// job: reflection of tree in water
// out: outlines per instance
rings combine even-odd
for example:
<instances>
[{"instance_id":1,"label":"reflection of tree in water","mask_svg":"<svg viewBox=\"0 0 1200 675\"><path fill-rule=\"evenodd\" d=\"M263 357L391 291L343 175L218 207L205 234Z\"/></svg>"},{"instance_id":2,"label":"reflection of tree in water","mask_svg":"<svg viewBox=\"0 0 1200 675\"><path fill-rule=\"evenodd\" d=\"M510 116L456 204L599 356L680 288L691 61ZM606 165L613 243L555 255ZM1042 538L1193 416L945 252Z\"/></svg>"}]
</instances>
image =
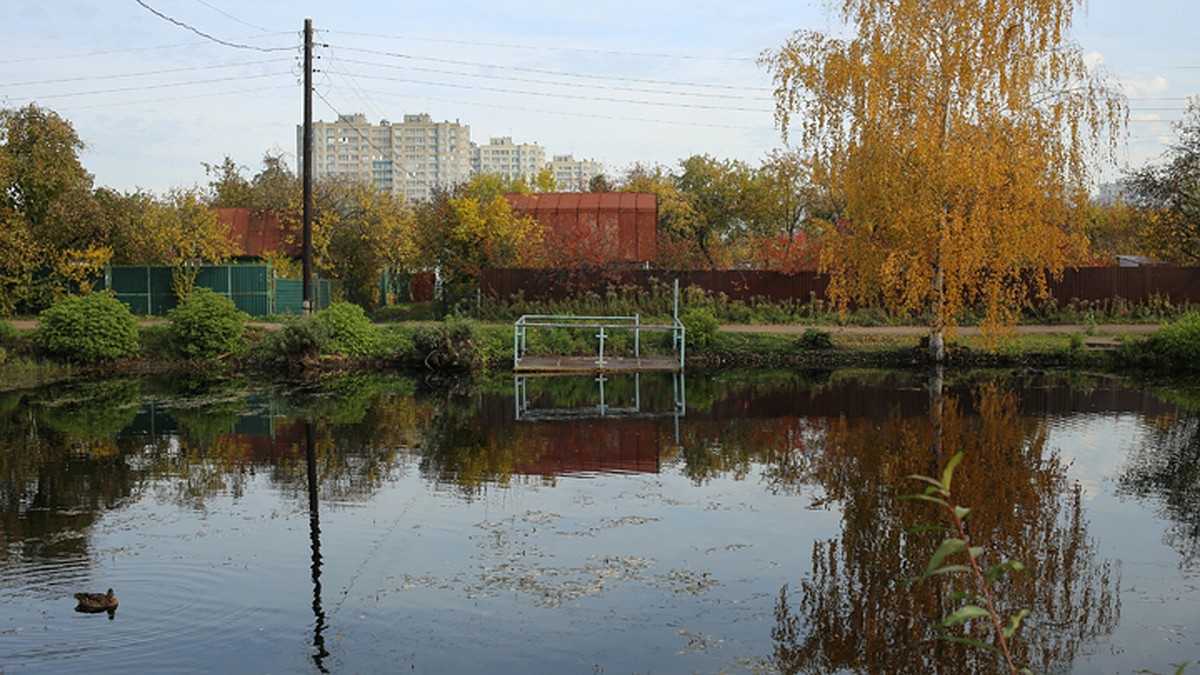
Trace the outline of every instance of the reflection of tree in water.
<instances>
[{"instance_id":1,"label":"reflection of tree in water","mask_svg":"<svg viewBox=\"0 0 1200 675\"><path fill-rule=\"evenodd\" d=\"M98 512L120 503L132 493L138 474L122 458L129 447L117 434L137 412L138 387L136 381L119 380L72 388L55 387L31 392L9 392L0 403L0 559L14 554L29 558L84 558L87 553L87 533Z\"/></svg>"},{"instance_id":2,"label":"reflection of tree in water","mask_svg":"<svg viewBox=\"0 0 1200 675\"><path fill-rule=\"evenodd\" d=\"M997 665L990 653L932 639L943 633L934 624L956 604L947 599L950 590L964 589L965 581L944 579L908 586L902 581L920 574L941 537L937 533L909 534L910 529L940 516L925 504L896 500L897 495L920 490L905 478L914 473L938 475L945 458L931 457L931 420L890 415L885 421L840 419L829 424L823 451L782 454L774 479L816 484L844 508L842 537L814 543L811 576L803 581L798 593L783 587L776 606L774 665L783 672L991 672ZM1008 557L1024 561L1029 569L1001 580L996 587L1002 615L1027 607L1034 612L1018 635L1013 653L1018 663L1040 671L1067 670L1083 646L1112 631L1119 612L1119 584L1108 562L1098 561L1083 515L1079 489L1066 484L1065 468L1054 453L1047 451L1044 423L1019 418L1014 394L986 385L979 390L977 418L964 415L952 398L945 401L942 442L947 454L962 448L967 456L954 479L959 502L972 508L970 528L976 544L985 546L987 565ZM989 639L980 624L974 636Z\"/></svg>"},{"instance_id":3,"label":"reflection of tree in water","mask_svg":"<svg viewBox=\"0 0 1200 675\"><path fill-rule=\"evenodd\" d=\"M420 471L438 484L453 484L468 495L477 493L490 483L507 484L513 479L516 466L532 462L537 459L538 448L520 441L516 427L510 424L489 424L487 415L481 415L476 400L447 392L436 407L436 411L426 425L420 441ZM509 398L507 408L511 416L512 403Z\"/></svg>"},{"instance_id":4,"label":"reflection of tree in water","mask_svg":"<svg viewBox=\"0 0 1200 675\"><path fill-rule=\"evenodd\" d=\"M1132 453L1127 467L1118 480L1118 494L1131 494L1142 498L1153 497L1161 500L1163 516L1173 522L1167 536L1168 543L1181 553L1184 566L1193 567L1200 558L1200 416L1194 413L1178 417L1169 416L1153 420L1147 442Z\"/></svg>"},{"instance_id":5,"label":"reflection of tree in water","mask_svg":"<svg viewBox=\"0 0 1200 675\"><path fill-rule=\"evenodd\" d=\"M40 402L39 417L46 426L61 432L76 442L87 444L92 441L111 441L134 420L140 408L141 387L139 381L134 379L119 379L102 381L62 391L53 391Z\"/></svg>"}]
</instances>

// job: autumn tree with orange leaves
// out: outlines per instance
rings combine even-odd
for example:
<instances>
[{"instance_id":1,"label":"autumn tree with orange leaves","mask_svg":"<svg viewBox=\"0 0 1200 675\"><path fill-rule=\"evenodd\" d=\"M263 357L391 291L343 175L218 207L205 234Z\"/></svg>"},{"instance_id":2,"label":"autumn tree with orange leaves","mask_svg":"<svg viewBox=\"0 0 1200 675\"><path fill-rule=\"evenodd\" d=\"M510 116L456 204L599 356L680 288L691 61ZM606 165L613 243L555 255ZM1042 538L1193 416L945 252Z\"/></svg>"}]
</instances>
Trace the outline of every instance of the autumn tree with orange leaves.
<instances>
[{"instance_id":1,"label":"autumn tree with orange leaves","mask_svg":"<svg viewBox=\"0 0 1200 675\"><path fill-rule=\"evenodd\" d=\"M849 37L799 30L781 48L765 52L761 60L775 81L776 117L785 137L794 130L817 183L842 207L838 218L826 224L820 267L830 275L829 296L843 308L850 302L880 302L905 314L928 314L931 359L944 359L943 337L971 312L981 310L989 333L1014 322L1032 289L1044 293L1046 281L1078 257L1086 243L1081 230L1090 160L1112 149L1125 118L1125 104L1086 63L1080 48L1068 37L1077 0L840 0L838 12Z\"/></svg>"}]
</instances>

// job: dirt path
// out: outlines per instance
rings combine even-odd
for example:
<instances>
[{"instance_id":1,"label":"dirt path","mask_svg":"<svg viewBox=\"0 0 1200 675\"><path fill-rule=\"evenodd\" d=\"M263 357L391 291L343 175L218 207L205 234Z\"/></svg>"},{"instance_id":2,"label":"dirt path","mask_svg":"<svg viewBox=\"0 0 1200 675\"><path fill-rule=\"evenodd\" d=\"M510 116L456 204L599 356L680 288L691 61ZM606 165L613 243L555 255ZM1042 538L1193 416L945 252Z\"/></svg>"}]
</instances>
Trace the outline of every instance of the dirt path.
<instances>
[{"instance_id":1,"label":"dirt path","mask_svg":"<svg viewBox=\"0 0 1200 675\"><path fill-rule=\"evenodd\" d=\"M930 330L923 326L841 326L794 324L764 324L746 325L722 324L719 329L726 332L798 335L813 327L833 334L918 336L925 335ZM1090 333L1096 335L1148 334L1159 328L1159 324L1100 324L1093 326L1070 324L1054 325L1020 325L1013 328L1017 334L1065 334ZM981 334L980 327L959 327L956 332L960 336L977 336Z\"/></svg>"}]
</instances>

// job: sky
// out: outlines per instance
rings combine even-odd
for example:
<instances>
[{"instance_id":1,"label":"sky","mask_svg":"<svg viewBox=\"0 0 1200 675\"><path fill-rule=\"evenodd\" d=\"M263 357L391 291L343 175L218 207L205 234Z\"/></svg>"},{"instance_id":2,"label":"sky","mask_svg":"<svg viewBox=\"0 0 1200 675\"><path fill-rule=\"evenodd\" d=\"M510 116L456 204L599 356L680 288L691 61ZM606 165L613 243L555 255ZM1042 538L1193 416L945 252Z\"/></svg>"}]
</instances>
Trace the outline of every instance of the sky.
<instances>
[{"instance_id":1,"label":"sky","mask_svg":"<svg viewBox=\"0 0 1200 675\"><path fill-rule=\"evenodd\" d=\"M756 63L763 50L780 47L795 30L838 31L827 0L608 0L604 2L480 0L390 2L375 0L7 0L0 35L0 109L37 103L70 121L86 146L79 158L100 187L158 192L206 184L205 164L220 164L227 155L252 176L266 153L279 154L295 169L297 129L303 113L301 44L305 18L315 29L314 121L334 121L339 114L363 113L374 123L420 113L469 125L473 142L484 144L496 136L541 145L547 153L602 162L612 177L636 163L672 167L695 153L756 164L783 143L774 119L770 74ZM1125 170L1160 160L1173 140L1189 96L1200 94L1200 50L1195 49L1196 0L1091 0L1077 11L1073 36L1090 62L1101 66L1129 99L1130 123L1114 163L1096 166L1098 180L1114 180Z\"/></svg>"}]
</instances>

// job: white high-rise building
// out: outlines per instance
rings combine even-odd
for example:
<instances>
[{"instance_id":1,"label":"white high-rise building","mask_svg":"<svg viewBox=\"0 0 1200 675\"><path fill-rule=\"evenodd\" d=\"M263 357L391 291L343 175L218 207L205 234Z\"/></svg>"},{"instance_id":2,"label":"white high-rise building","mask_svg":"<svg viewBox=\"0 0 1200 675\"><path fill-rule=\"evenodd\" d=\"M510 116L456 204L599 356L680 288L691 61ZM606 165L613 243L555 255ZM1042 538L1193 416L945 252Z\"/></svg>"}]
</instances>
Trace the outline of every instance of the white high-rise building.
<instances>
[{"instance_id":1,"label":"white high-rise building","mask_svg":"<svg viewBox=\"0 0 1200 675\"><path fill-rule=\"evenodd\" d=\"M428 114L405 115L402 123L396 124L383 120L377 125L370 124L362 114L340 115L335 123L313 122L313 164L315 177L353 176L369 181L379 189L391 192L408 200L427 200L436 188L448 188L470 179L472 158L469 126L454 122L434 122ZM298 125L297 134L298 157L303 164L303 127Z\"/></svg>"},{"instance_id":2,"label":"white high-rise building","mask_svg":"<svg viewBox=\"0 0 1200 675\"><path fill-rule=\"evenodd\" d=\"M487 145L476 146L473 150L473 168L476 174L495 174L508 179L523 178L530 182L546 167L546 153L544 148L535 144L515 144L511 137L493 137Z\"/></svg>"},{"instance_id":3,"label":"white high-rise building","mask_svg":"<svg viewBox=\"0 0 1200 675\"><path fill-rule=\"evenodd\" d=\"M555 155L550 163L557 189L564 192L583 192L588 190L589 183L593 177L603 174L604 170L602 163L589 160L575 160L572 155Z\"/></svg>"}]
</instances>

